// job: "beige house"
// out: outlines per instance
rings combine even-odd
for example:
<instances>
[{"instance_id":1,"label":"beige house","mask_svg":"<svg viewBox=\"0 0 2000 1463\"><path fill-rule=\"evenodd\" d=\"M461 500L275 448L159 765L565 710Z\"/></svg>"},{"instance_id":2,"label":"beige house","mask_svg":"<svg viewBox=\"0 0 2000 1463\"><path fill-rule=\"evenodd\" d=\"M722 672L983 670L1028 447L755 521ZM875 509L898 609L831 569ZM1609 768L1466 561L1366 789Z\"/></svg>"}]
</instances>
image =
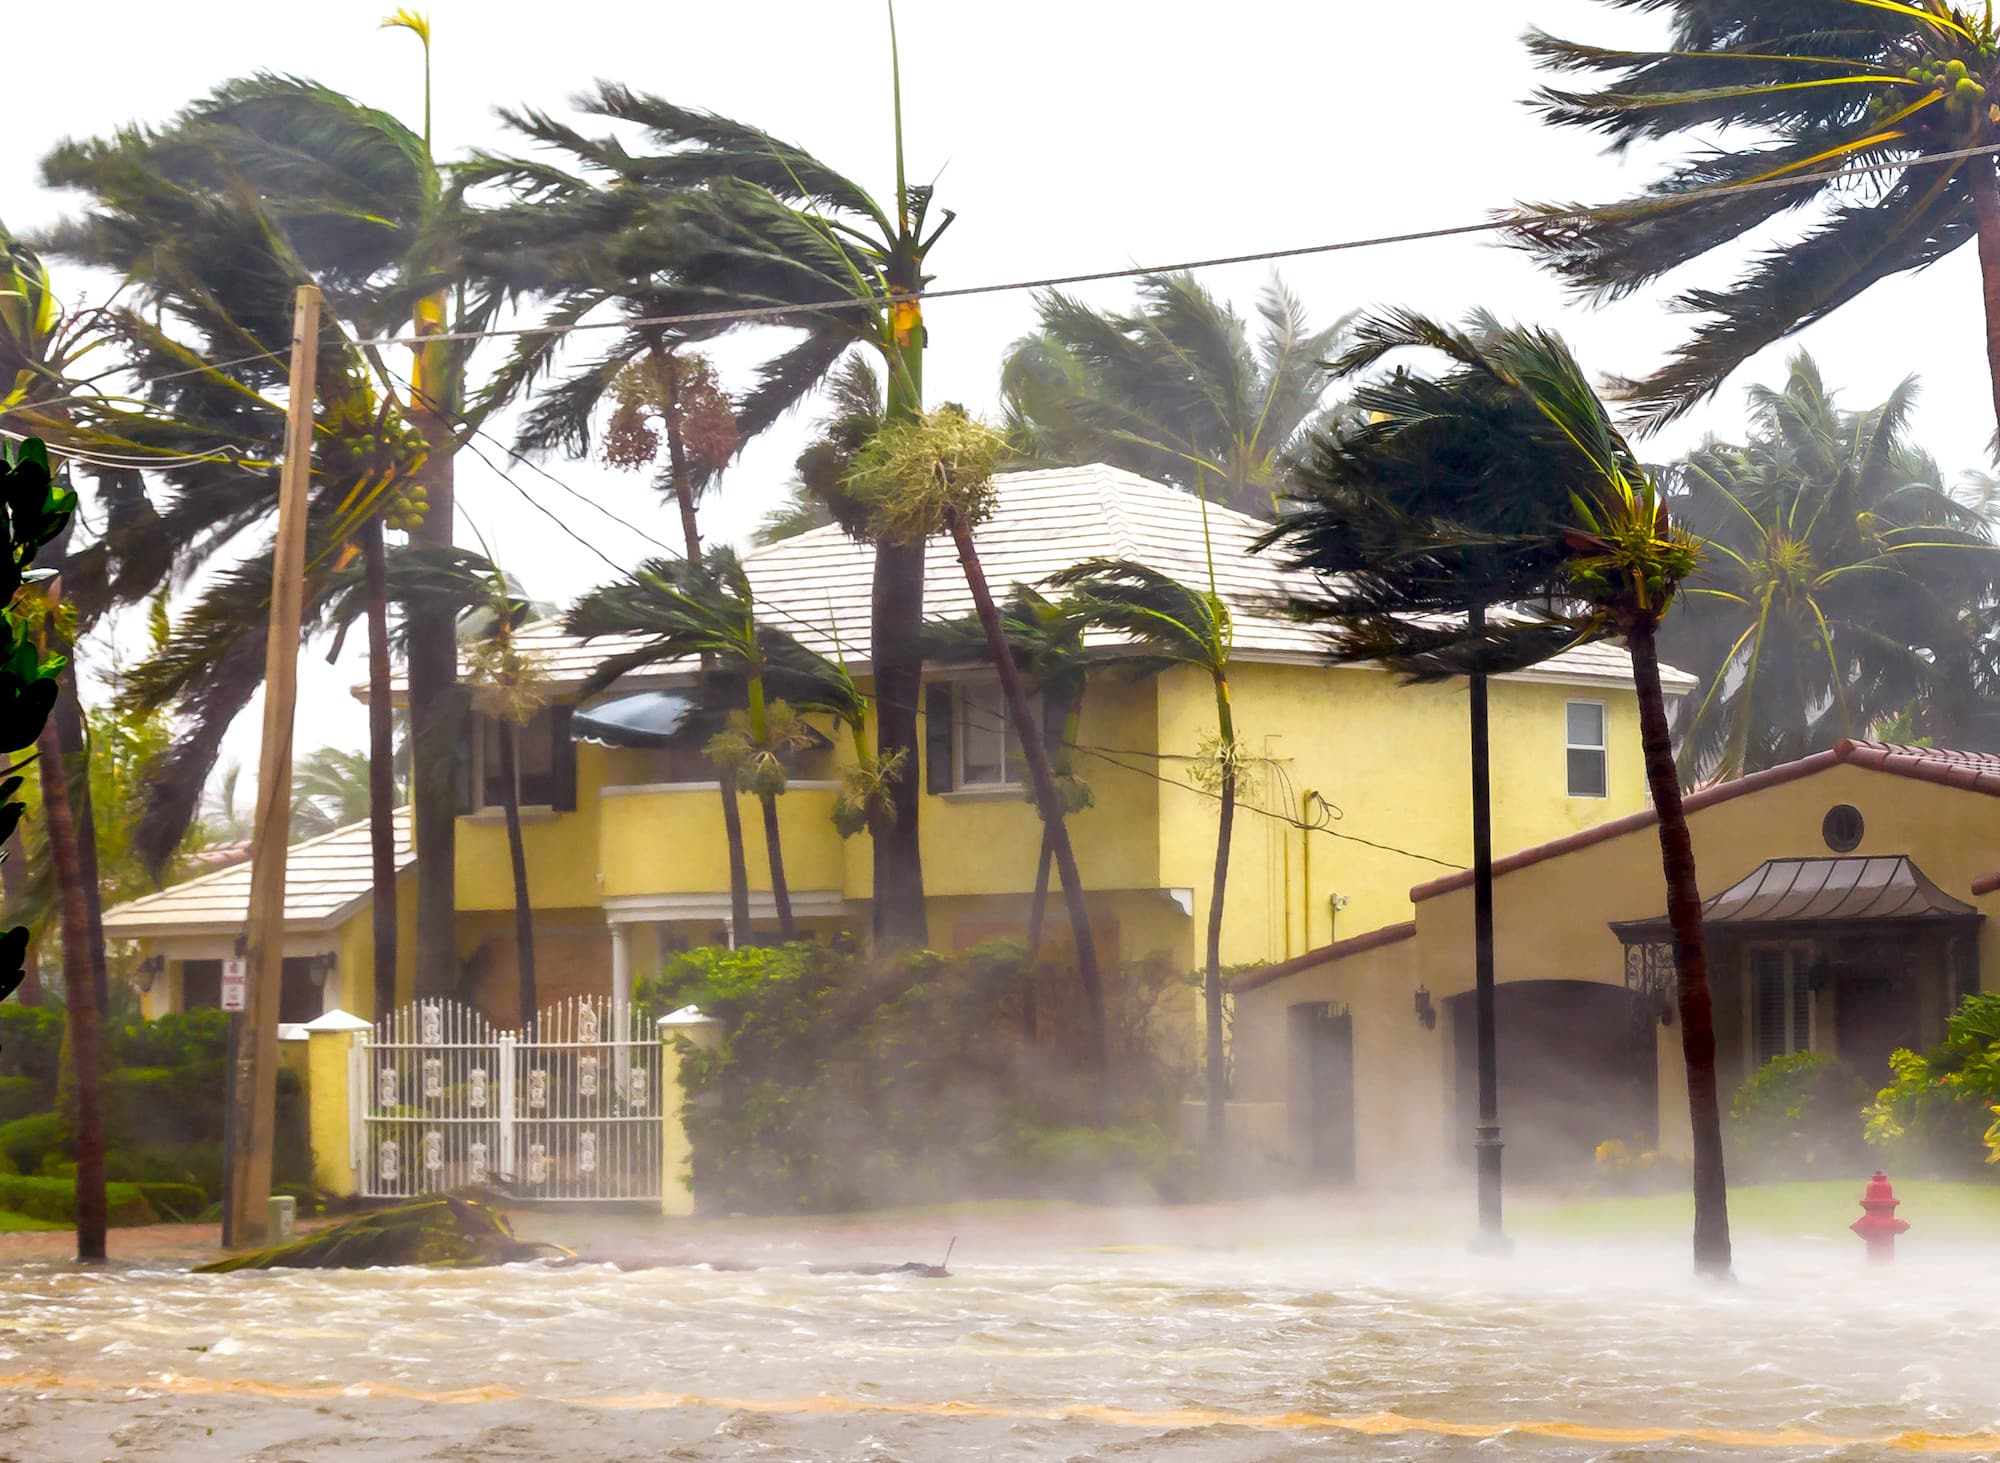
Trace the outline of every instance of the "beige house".
<instances>
[{"instance_id":1,"label":"beige house","mask_svg":"<svg viewBox=\"0 0 2000 1463\"><path fill-rule=\"evenodd\" d=\"M1765 1060L1799 1050L1829 1051L1873 1081L1893 1048L1933 1043L1962 994L2000 987L2000 935L1984 923L2000 903L2000 757L1845 740L1827 752L1689 795L1686 804L1702 887L1723 1101ZM1561 1181L1588 1167L1595 1145L1610 1138L1681 1154L1689 1149L1686 1092L1655 815L1647 809L1496 860L1495 905L1500 1114L1509 1179ZM1235 982L1239 1117L1305 1179L1391 1185L1469 1182L1475 1105L1471 876L1459 873L1411 889L1415 916L1261 969Z\"/></svg>"}]
</instances>

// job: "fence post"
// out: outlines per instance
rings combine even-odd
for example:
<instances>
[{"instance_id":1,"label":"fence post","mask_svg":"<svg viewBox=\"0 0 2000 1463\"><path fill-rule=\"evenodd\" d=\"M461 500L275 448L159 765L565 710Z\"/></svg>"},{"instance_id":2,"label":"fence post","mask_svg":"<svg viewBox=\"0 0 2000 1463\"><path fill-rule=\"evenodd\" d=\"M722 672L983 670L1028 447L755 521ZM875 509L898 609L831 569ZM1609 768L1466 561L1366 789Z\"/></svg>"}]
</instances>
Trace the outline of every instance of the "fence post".
<instances>
[{"instance_id":1,"label":"fence post","mask_svg":"<svg viewBox=\"0 0 2000 1463\"><path fill-rule=\"evenodd\" d=\"M497 1148L498 1173L508 1184L515 1183L517 1174L515 1148L516 1088L516 1050L517 1034L509 1032L497 1033L498 1093L497 1111L498 1117Z\"/></svg>"},{"instance_id":2,"label":"fence post","mask_svg":"<svg viewBox=\"0 0 2000 1463\"><path fill-rule=\"evenodd\" d=\"M303 1026L308 1042L307 1075L310 1145L312 1153L314 1186L331 1196L346 1197L356 1194L358 1185L355 1157L360 1134L355 1130L356 1094L352 1089L355 1068L350 1056L370 1023L337 1007Z\"/></svg>"},{"instance_id":3,"label":"fence post","mask_svg":"<svg viewBox=\"0 0 2000 1463\"><path fill-rule=\"evenodd\" d=\"M675 1038L684 1035L692 1045L703 1051L714 1051L722 1037L721 1023L690 1005L660 1017L657 1026L662 1046L661 1085L661 1205L663 1216L688 1217L696 1211L689 1164L692 1153L684 1116L685 1099L680 1080L681 1057Z\"/></svg>"}]
</instances>

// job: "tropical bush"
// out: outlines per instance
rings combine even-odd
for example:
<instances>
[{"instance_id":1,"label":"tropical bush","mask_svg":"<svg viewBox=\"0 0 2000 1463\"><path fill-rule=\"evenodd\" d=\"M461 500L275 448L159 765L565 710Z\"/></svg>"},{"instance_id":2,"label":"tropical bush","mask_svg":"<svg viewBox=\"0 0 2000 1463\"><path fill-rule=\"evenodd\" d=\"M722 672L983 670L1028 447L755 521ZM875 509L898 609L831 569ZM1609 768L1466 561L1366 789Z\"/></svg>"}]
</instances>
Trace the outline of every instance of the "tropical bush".
<instances>
[{"instance_id":1,"label":"tropical bush","mask_svg":"<svg viewBox=\"0 0 2000 1463\"><path fill-rule=\"evenodd\" d=\"M1772 1058L1745 1080L1733 1099L1730 1114L1731 1176L1759 1180L1781 1180L1850 1174L1864 1160L1861 1112L1870 1095L1861 1076L1826 1052L1806 1051Z\"/></svg>"},{"instance_id":2,"label":"tropical bush","mask_svg":"<svg viewBox=\"0 0 2000 1463\"><path fill-rule=\"evenodd\" d=\"M1621 1140L1609 1140L1598 1145L1594 1152L1594 1164L1591 1187L1600 1192L1625 1195L1682 1190L1689 1184L1690 1166L1687 1158L1650 1149L1635 1149Z\"/></svg>"},{"instance_id":3,"label":"tropical bush","mask_svg":"<svg viewBox=\"0 0 2000 1463\"><path fill-rule=\"evenodd\" d=\"M1969 995L1948 1020L1945 1039L1925 1054L1900 1049L1889 1058L1893 1081L1880 1092L1864 1113L1866 1139L1891 1157L1899 1168L1968 1175L2000 1163L2000 992Z\"/></svg>"},{"instance_id":4,"label":"tropical bush","mask_svg":"<svg viewBox=\"0 0 2000 1463\"><path fill-rule=\"evenodd\" d=\"M879 961L845 942L739 949L702 948L677 957L640 995L659 1010L691 1003L723 1023L714 1051L681 1043L694 1190L703 1209L725 1212L823 1212L998 1195L1176 1198L1200 1186L1171 1126L1182 1075L1156 1052L1152 1006L1178 983L1142 968L1113 983L1117 1105L1113 1123L1092 1126L1098 1095L1091 1047L1080 1020L1050 1023L1078 1039L1043 1044L1027 1034L1075 982L1036 972L1017 943L994 942L951 957L923 950Z\"/></svg>"}]
</instances>

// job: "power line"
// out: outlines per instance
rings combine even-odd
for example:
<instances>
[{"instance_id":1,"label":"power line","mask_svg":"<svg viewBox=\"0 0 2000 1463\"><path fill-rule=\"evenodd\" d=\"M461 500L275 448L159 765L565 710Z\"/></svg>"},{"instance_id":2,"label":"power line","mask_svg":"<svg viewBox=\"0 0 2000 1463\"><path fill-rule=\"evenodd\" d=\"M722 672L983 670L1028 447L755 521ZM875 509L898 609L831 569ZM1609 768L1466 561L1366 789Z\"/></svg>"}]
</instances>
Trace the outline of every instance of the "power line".
<instances>
[{"instance_id":1,"label":"power line","mask_svg":"<svg viewBox=\"0 0 2000 1463\"><path fill-rule=\"evenodd\" d=\"M1569 209L1515 210L1477 222L1173 262L1064 274L1031 279L898 293L893 300L925 301L999 294L1352 251L1508 230L1527 224L1586 220L1648 209L1667 210L1722 197L1818 185L1843 179L2000 154L2000 144L1987 144L1893 161L1858 164L1825 171L1714 186L1647 200ZM373 338L358 343L376 347L569 334L590 331L733 322L748 323L853 309L878 309L892 302L888 295L845 296L817 302L729 308L669 315Z\"/></svg>"}]
</instances>

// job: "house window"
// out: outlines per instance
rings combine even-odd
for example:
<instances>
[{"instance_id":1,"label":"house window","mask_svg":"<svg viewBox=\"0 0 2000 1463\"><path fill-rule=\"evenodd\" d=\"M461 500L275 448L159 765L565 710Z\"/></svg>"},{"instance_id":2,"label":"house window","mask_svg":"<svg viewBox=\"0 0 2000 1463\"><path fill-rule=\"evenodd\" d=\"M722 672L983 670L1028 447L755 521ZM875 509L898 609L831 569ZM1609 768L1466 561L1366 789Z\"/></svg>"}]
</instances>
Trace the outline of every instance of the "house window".
<instances>
[{"instance_id":1,"label":"house window","mask_svg":"<svg viewBox=\"0 0 2000 1463\"><path fill-rule=\"evenodd\" d=\"M1746 957L1748 1040L1751 1072L1774 1058L1811 1049L1811 996L1808 971L1801 951L1791 948L1767 947L1750 949Z\"/></svg>"},{"instance_id":2,"label":"house window","mask_svg":"<svg viewBox=\"0 0 2000 1463\"><path fill-rule=\"evenodd\" d=\"M520 728L518 745L517 788L521 806L544 807L555 804L555 753L552 714L545 709ZM480 717L479 780L482 807L504 807L504 790L502 746L503 723L494 717Z\"/></svg>"},{"instance_id":3,"label":"house window","mask_svg":"<svg viewBox=\"0 0 2000 1463\"><path fill-rule=\"evenodd\" d=\"M996 682L963 682L955 688L954 722L957 759L955 786L968 789L1019 785L1020 779L1018 738L1008 714L1004 695Z\"/></svg>"},{"instance_id":4,"label":"house window","mask_svg":"<svg viewBox=\"0 0 2000 1463\"><path fill-rule=\"evenodd\" d=\"M1573 798L1603 798L1607 796L1607 751L1605 705L1597 701L1570 701L1566 705L1567 794Z\"/></svg>"}]
</instances>

